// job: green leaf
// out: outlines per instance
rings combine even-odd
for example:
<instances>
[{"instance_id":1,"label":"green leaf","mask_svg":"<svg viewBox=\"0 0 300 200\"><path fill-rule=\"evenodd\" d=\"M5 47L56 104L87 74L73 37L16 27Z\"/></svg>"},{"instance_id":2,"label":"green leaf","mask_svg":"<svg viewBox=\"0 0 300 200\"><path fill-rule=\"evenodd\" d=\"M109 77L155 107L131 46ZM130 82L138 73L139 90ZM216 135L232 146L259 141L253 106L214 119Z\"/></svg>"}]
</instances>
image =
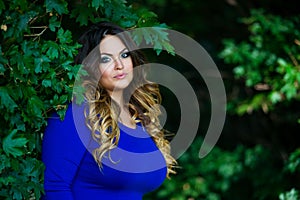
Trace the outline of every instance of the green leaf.
<instances>
[{"instance_id":1,"label":"green leaf","mask_svg":"<svg viewBox=\"0 0 300 200\"><path fill-rule=\"evenodd\" d=\"M4 87L0 87L0 99L1 101L0 108L6 107L8 111L12 112L17 106L16 102L12 99L8 92L8 90Z\"/></svg>"},{"instance_id":2,"label":"green leaf","mask_svg":"<svg viewBox=\"0 0 300 200\"><path fill-rule=\"evenodd\" d=\"M56 27L60 27L60 23L61 24L59 20L58 21L57 16L52 16L49 20L49 29L54 32Z\"/></svg>"},{"instance_id":3,"label":"green leaf","mask_svg":"<svg viewBox=\"0 0 300 200\"><path fill-rule=\"evenodd\" d=\"M75 99L75 103L79 105L83 103L85 98L85 94L84 96L85 91L84 87L80 86L74 86L73 89L73 98Z\"/></svg>"},{"instance_id":4,"label":"green leaf","mask_svg":"<svg viewBox=\"0 0 300 200\"><path fill-rule=\"evenodd\" d=\"M67 14L68 12L67 5L68 5L66 1L58 0L46 0L45 3L46 11L48 12L52 12L54 9L59 15L63 14Z\"/></svg>"},{"instance_id":5,"label":"green leaf","mask_svg":"<svg viewBox=\"0 0 300 200\"><path fill-rule=\"evenodd\" d=\"M234 68L233 71L236 77L236 78L240 78L240 77L244 76L245 72L245 70L244 66L238 66Z\"/></svg>"},{"instance_id":6,"label":"green leaf","mask_svg":"<svg viewBox=\"0 0 300 200\"><path fill-rule=\"evenodd\" d=\"M125 20L120 20L119 23L120 26L123 27L127 28L132 27L136 24L136 21L133 17L133 16L130 17L134 19L126 18L123 19Z\"/></svg>"},{"instance_id":7,"label":"green leaf","mask_svg":"<svg viewBox=\"0 0 300 200\"><path fill-rule=\"evenodd\" d=\"M137 23L138 27L151 27L159 24L158 21L157 15L153 12L150 11L146 9L139 9L138 12L139 17L140 17Z\"/></svg>"},{"instance_id":8,"label":"green leaf","mask_svg":"<svg viewBox=\"0 0 300 200\"><path fill-rule=\"evenodd\" d=\"M94 21L94 18L93 13L90 9L86 9L85 5L79 4L77 5L76 5L74 9L72 11L70 16L72 17L70 18L76 18L76 22L79 22L81 26L86 25L87 25L89 20Z\"/></svg>"},{"instance_id":9,"label":"green leaf","mask_svg":"<svg viewBox=\"0 0 300 200\"><path fill-rule=\"evenodd\" d=\"M291 189L291 190L284 193L282 193L279 195L279 199L282 200L299 200L299 192L294 188Z\"/></svg>"},{"instance_id":10,"label":"green leaf","mask_svg":"<svg viewBox=\"0 0 300 200\"><path fill-rule=\"evenodd\" d=\"M136 29L132 31L131 34L132 38L138 46L142 43L143 39L143 33L141 29Z\"/></svg>"},{"instance_id":11,"label":"green leaf","mask_svg":"<svg viewBox=\"0 0 300 200\"><path fill-rule=\"evenodd\" d=\"M45 87L51 87L51 82L52 84L51 80L48 80L46 79L42 81L42 85Z\"/></svg>"},{"instance_id":12,"label":"green leaf","mask_svg":"<svg viewBox=\"0 0 300 200\"><path fill-rule=\"evenodd\" d=\"M160 54L163 49L163 47L161 43L156 41L154 43L154 47L153 47L157 54L158 56Z\"/></svg>"},{"instance_id":13,"label":"green leaf","mask_svg":"<svg viewBox=\"0 0 300 200\"><path fill-rule=\"evenodd\" d=\"M5 168L10 167L11 167L10 160L5 154L1 154L0 155L0 172L2 175L2 172ZM0 152L2 153L2 151Z\"/></svg>"},{"instance_id":14,"label":"green leaf","mask_svg":"<svg viewBox=\"0 0 300 200\"><path fill-rule=\"evenodd\" d=\"M43 55L39 58L36 58L34 59L35 73L41 73L43 71L47 71L46 67L48 63L48 67L49 65L50 60L47 56Z\"/></svg>"},{"instance_id":15,"label":"green leaf","mask_svg":"<svg viewBox=\"0 0 300 200\"><path fill-rule=\"evenodd\" d=\"M47 41L42 47L42 52L46 52L46 56L50 59L52 60L58 58L59 52L58 53L59 46L58 44L52 41Z\"/></svg>"},{"instance_id":16,"label":"green leaf","mask_svg":"<svg viewBox=\"0 0 300 200\"><path fill-rule=\"evenodd\" d=\"M134 30L133 30L131 34L133 39L137 44L138 45L140 45L142 42L144 40L146 44L151 45L153 45L154 50L156 51L157 55L159 55L162 50L166 50L169 53L173 55L175 55L175 50L173 46L171 45L168 37L168 33L166 30L166 29L158 27L148 27L146 28L142 28Z\"/></svg>"},{"instance_id":17,"label":"green leaf","mask_svg":"<svg viewBox=\"0 0 300 200\"><path fill-rule=\"evenodd\" d=\"M269 97L272 103L274 104L281 101L282 99L280 92L274 91L270 94L270 96Z\"/></svg>"},{"instance_id":18,"label":"green leaf","mask_svg":"<svg viewBox=\"0 0 300 200\"><path fill-rule=\"evenodd\" d=\"M169 53L174 56L175 56L175 50L174 46L173 46L168 42L163 42L163 48Z\"/></svg>"},{"instance_id":19,"label":"green leaf","mask_svg":"<svg viewBox=\"0 0 300 200\"><path fill-rule=\"evenodd\" d=\"M2 47L1 45L0 48L0 74L5 72L6 70L4 66L4 65L8 63L8 60L3 56Z\"/></svg>"},{"instance_id":20,"label":"green leaf","mask_svg":"<svg viewBox=\"0 0 300 200\"><path fill-rule=\"evenodd\" d=\"M14 157L20 156L24 154L23 150L18 149L24 147L24 145L29 141L25 138L13 138L17 132L19 130L15 129L7 136L7 137L3 139L3 148L4 152L8 155L10 154Z\"/></svg>"},{"instance_id":21,"label":"green leaf","mask_svg":"<svg viewBox=\"0 0 300 200\"><path fill-rule=\"evenodd\" d=\"M27 110L30 111L30 114L36 117L40 117L42 116L42 112L44 108L44 105L42 100L37 96L33 96L29 98L27 106Z\"/></svg>"},{"instance_id":22,"label":"green leaf","mask_svg":"<svg viewBox=\"0 0 300 200\"><path fill-rule=\"evenodd\" d=\"M0 16L2 14L2 10L6 9L5 8L5 5L3 1L0 1Z\"/></svg>"},{"instance_id":23,"label":"green leaf","mask_svg":"<svg viewBox=\"0 0 300 200\"><path fill-rule=\"evenodd\" d=\"M57 34L58 40L59 38L60 43L65 44L72 42L72 33L68 30L65 31L61 28L60 28Z\"/></svg>"},{"instance_id":24,"label":"green leaf","mask_svg":"<svg viewBox=\"0 0 300 200\"><path fill-rule=\"evenodd\" d=\"M92 0L92 7L94 7L97 11L100 7L104 7L104 1L102 0Z\"/></svg>"}]
</instances>

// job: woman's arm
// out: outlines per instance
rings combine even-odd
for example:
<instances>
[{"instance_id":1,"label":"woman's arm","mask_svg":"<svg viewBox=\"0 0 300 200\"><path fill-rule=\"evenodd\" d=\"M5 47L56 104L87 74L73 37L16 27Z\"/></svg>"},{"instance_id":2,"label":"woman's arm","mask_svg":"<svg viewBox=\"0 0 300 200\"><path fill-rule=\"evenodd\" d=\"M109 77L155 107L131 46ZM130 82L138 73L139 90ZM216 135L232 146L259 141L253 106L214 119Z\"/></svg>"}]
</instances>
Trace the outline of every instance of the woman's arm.
<instances>
[{"instance_id":1,"label":"woman's arm","mask_svg":"<svg viewBox=\"0 0 300 200\"><path fill-rule=\"evenodd\" d=\"M45 131L43 139L42 152L42 160L45 164L44 183L45 194L44 199L47 200L73 200L72 189L72 184L75 178L86 149L82 143L78 135L77 130L74 124L71 105L70 104L66 114L65 118L62 122L59 118L58 115L54 115L48 120L48 124Z\"/></svg>"}]
</instances>

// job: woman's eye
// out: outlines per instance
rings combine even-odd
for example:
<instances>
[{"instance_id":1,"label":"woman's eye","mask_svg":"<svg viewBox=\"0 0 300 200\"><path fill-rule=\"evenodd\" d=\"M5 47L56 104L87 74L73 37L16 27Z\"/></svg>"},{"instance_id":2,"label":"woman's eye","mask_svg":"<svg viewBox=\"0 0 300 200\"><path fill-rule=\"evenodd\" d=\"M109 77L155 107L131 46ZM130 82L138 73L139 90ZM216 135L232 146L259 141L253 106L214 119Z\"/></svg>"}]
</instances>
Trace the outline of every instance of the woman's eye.
<instances>
[{"instance_id":1,"label":"woman's eye","mask_svg":"<svg viewBox=\"0 0 300 200\"><path fill-rule=\"evenodd\" d=\"M122 59L123 58L126 58L130 56L130 53L129 52L125 52L121 54Z\"/></svg>"},{"instance_id":2,"label":"woman's eye","mask_svg":"<svg viewBox=\"0 0 300 200\"><path fill-rule=\"evenodd\" d=\"M106 57L101 57L101 63L106 63L110 62L111 59L110 58L105 56Z\"/></svg>"}]
</instances>

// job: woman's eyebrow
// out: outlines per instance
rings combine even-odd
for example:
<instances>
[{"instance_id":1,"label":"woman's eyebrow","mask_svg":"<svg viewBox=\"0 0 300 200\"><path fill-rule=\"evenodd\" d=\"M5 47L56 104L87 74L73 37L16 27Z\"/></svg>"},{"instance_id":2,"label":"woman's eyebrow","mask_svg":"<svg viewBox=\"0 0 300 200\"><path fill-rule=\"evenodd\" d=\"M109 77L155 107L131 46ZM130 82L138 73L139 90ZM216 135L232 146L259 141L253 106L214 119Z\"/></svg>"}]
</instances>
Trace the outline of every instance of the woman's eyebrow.
<instances>
[{"instance_id":1,"label":"woman's eyebrow","mask_svg":"<svg viewBox=\"0 0 300 200\"><path fill-rule=\"evenodd\" d=\"M114 55L109 53L103 52L102 52L101 55L113 56ZM129 50L125 47L126 48L122 49L119 53L122 53Z\"/></svg>"},{"instance_id":2,"label":"woman's eyebrow","mask_svg":"<svg viewBox=\"0 0 300 200\"><path fill-rule=\"evenodd\" d=\"M127 51L129 50L125 47L122 51L119 52L122 53L125 51Z\"/></svg>"}]
</instances>

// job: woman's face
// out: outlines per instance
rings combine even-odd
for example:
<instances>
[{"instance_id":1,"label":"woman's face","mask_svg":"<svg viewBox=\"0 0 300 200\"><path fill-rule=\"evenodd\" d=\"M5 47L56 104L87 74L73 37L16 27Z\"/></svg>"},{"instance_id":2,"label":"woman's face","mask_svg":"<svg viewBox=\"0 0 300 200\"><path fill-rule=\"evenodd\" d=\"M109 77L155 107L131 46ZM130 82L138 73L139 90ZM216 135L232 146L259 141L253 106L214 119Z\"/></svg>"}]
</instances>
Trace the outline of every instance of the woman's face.
<instances>
[{"instance_id":1,"label":"woman's face","mask_svg":"<svg viewBox=\"0 0 300 200\"><path fill-rule=\"evenodd\" d=\"M110 94L114 91L118 91L123 90L129 85L133 78L133 65L131 57L129 52L127 48L120 39L116 36L110 35L106 35L100 43L100 50L101 54L100 63L100 68L101 76L100 83L104 89L106 89Z\"/></svg>"}]
</instances>

